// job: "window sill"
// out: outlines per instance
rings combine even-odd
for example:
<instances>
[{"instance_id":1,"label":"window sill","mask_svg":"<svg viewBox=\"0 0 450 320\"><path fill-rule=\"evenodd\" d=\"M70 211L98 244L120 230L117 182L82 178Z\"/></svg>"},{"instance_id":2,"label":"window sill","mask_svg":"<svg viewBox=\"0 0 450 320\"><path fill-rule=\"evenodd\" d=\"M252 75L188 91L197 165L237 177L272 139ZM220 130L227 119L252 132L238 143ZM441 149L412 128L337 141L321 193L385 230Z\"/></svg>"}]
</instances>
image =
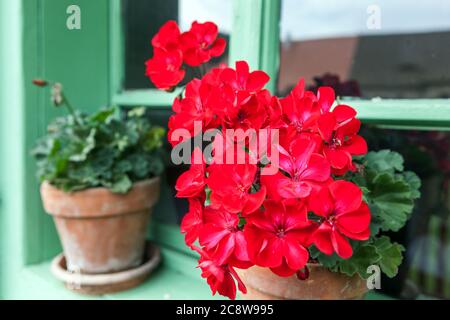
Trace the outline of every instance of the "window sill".
<instances>
[{"instance_id":1,"label":"window sill","mask_svg":"<svg viewBox=\"0 0 450 320\"><path fill-rule=\"evenodd\" d=\"M195 268L195 260L191 257L182 254L170 249L162 249L162 254L163 262L150 276L144 283L137 287L122 292L100 296L91 296L78 294L65 288L62 282L53 277L50 271L50 266L51 262L47 261L39 264L29 266L23 269L21 279L26 286L26 290L22 290L16 298L22 299L98 299L119 300L123 299L150 300L175 299L179 300L216 299L220 299L220 296L211 297L211 293L209 288L205 281L201 279L199 269ZM170 266L174 263L185 269L189 269L187 274Z\"/></svg>"},{"instance_id":2,"label":"window sill","mask_svg":"<svg viewBox=\"0 0 450 320\"><path fill-rule=\"evenodd\" d=\"M201 279L199 269L195 268L195 259L170 249L162 249L163 262L154 273L150 275L149 279L139 286L122 292L100 296L90 296L78 294L65 288L63 284L50 273L50 261L26 267L22 272L22 280L26 285L26 290L22 290L16 298L21 299L69 299L80 300L93 299L120 300L124 299L141 300L162 300L166 299L185 300L210 299L224 299L220 295L212 296L209 288L205 281ZM382 300L390 298L382 294L372 291L367 294L366 300ZM174 263L178 268L171 267ZM181 272L182 267L185 272Z\"/></svg>"},{"instance_id":3,"label":"window sill","mask_svg":"<svg viewBox=\"0 0 450 320\"><path fill-rule=\"evenodd\" d=\"M127 90L120 93L114 95L112 99L113 104L123 106L145 106L158 108L159 107L165 107L167 108L172 105L174 98L180 93L180 89L176 89L174 92L170 93L161 90L155 89L137 89L135 90Z\"/></svg>"}]
</instances>

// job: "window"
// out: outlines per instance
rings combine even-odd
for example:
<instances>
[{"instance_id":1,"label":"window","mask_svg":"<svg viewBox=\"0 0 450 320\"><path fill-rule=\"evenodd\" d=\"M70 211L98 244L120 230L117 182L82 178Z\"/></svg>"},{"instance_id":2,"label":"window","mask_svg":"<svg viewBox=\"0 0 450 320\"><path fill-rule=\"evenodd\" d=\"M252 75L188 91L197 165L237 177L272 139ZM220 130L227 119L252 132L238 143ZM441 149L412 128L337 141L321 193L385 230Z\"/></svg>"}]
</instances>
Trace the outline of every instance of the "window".
<instances>
[{"instance_id":1,"label":"window","mask_svg":"<svg viewBox=\"0 0 450 320\"><path fill-rule=\"evenodd\" d=\"M281 32L281 63L278 89L283 93L295 84L300 73L311 87L320 83L334 83L338 77L343 84L339 87L342 95L361 96L367 98L377 97L390 98L448 98L450 94L450 48L447 44L450 40L450 3L441 0L419 1L413 4L406 0L395 1L383 0L344 1L326 0L322 2L285 0L282 5Z\"/></svg>"},{"instance_id":2,"label":"window","mask_svg":"<svg viewBox=\"0 0 450 320\"><path fill-rule=\"evenodd\" d=\"M189 30L191 23L195 20L200 22L213 21L217 24L221 33L220 36L225 38L228 44L231 28L232 1L204 0L158 0L154 1L138 0L122 0L122 15L125 53L124 62L125 66L123 84L125 89L141 89L154 88L153 84L144 76L144 62L152 56L152 48L150 42L152 37L167 20L176 20L180 26L181 31ZM209 62L209 67L216 65L227 60L227 55L228 51L220 59L214 59ZM195 69L187 69L188 74L187 79L191 78L196 75Z\"/></svg>"},{"instance_id":3,"label":"window","mask_svg":"<svg viewBox=\"0 0 450 320\"><path fill-rule=\"evenodd\" d=\"M447 44L450 39L450 3L441 0L419 1L412 4L407 0L391 1L385 0L357 1L344 0L304 1L282 0L279 38L282 44L272 50L280 50L280 64L277 90L282 96L297 83L299 75L303 76L307 84L312 90L319 85L333 86L342 99L358 109L360 119L365 123L361 133L367 140L371 151L389 148L402 154L405 159L405 168L416 172L422 179L421 197L407 226L391 237L406 247L405 259L398 276L393 279L382 279L383 291L398 297L417 298L429 297L450 298L450 256L448 250L450 243L450 192L449 187L450 171L450 101L446 99L450 96L449 67L450 48Z\"/></svg>"}]
</instances>

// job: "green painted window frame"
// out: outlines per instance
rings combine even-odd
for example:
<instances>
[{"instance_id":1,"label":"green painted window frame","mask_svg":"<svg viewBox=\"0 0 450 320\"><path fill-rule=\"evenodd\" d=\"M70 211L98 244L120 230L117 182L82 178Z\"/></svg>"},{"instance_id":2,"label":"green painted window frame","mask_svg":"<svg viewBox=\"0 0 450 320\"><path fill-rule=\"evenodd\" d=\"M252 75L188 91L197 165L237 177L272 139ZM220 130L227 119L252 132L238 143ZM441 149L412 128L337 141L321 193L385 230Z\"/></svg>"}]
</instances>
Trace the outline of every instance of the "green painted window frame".
<instances>
[{"instance_id":1,"label":"green painted window frame","mask_svg":"<svg viewBox=\"0 0 450 320\"><path fill-rule=\"evenodd\" d=\"M51 218L43 213L36 187L33 161L27 153L36 136L43 134L43 126L53 115L44 103L48 97L42 92L38 94L28 80L42 72L42 57L28 52L42 54L45 45L35 36L44 30L36 30L36 26L42 27L43 13L42 2L23 1L2 3L2 17L9 17L5 20L17 26L7 33L1 33L1 41L16 51L0 49L1 59L10 58L7 69L14 77L8 77L8 86L0 90L4 96L2 102L15 110L12 114L9 108L0 108L1 140L0 150L10 155L0 160L2 201L0 205L1 213L9 213L1 215L2 245L0 290L16 292L18 297L22 297L24 288L33 291L36 297L41 297L47 285L56 290L49 291L49 298L54 294L62 294L74 297L61 289L61 285L48 274L49 258L55 251L58 242ZM279 28L281 0L233 0L233 29L240 32L231 36L230 51L230 61L246 59L252 68L264 69L272 78L267 88L274 91L279 65ZM361 120L383 126L405 129L419 129L450 130L450 99L384 100L352 100L352 104L357 108ZM143 105L153 108L169 108L174 96L155 90L122 91L121 78L123 74L123 51L120 20L120 0L110 0L103 8L107 8L108 41L109 55L108 75L101 76L109 81L107 88L103 88L101 92L108 92L105 102L126 106ZM163 246L164 261L174 270L191 275L196 272L194 254L186 247L178 226L159 223L153 223L150 234ZM37 278L45 279L32 289L29 284ZM11 131L18 133L15 140L8 139ZM143 287L142 290L159 290L161 286L155 288ZM34 30L22 35L20 25L25 30ZM77 78L68 84L81 83ZM27 112L32 107L36 114ZM77 90L85 88L78 84ZM209 294L208 288L204 286L207 290L201 292ZM82 99L90 100L93 95ZM25 87L19 90L25 82Z\"/></svg>"}]
</instances>

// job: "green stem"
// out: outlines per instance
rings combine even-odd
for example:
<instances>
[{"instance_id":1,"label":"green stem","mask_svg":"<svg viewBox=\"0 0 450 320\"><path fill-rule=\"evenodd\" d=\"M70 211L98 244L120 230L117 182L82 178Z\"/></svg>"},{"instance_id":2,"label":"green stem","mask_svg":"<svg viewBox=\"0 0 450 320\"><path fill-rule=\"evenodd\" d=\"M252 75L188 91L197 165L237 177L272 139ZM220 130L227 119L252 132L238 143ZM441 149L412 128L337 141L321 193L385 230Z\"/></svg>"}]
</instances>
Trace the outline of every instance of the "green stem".
<instances>
[{"instance_id":1,"label":"green stem","mask_svg":"<svg viewBox=\"0 0 450 320\"><path fill-rule=\"evenodd\" d=\"M76 122L79 126L83 125L83 121L79 118L75 111L75 110L70 103L63 92L61 92L61 97L62 95L63 102L70 114L72 115Z\"/></svg>"}]
</instances>

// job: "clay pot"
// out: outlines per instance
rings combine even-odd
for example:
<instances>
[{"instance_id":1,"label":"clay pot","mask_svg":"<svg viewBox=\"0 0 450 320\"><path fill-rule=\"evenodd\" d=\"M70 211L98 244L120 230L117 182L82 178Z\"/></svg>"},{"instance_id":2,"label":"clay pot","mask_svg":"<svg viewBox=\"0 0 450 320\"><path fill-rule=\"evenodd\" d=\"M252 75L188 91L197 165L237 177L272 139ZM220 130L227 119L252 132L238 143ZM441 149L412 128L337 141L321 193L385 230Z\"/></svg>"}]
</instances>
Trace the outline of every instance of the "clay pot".
<instances>
[{"instance_id":1,"label":"clay pot","mask_svg":"<svg viewBox=\"0 0 450 320\"><path fill-rule=\"evenodd\" d=\"M127 194L115 194L105 188L95 188L69 193L64 192L45 182L41 186L41 195L45 210L53 216L67 262L67 269L72 272L89 274L108 273L121 271L139 266L142 262L144 257L145 241L146 232L152 208L159 198L160 180L157 176L156 178L137 182Z\"/></svg>"},{"instance_id":2,"label":"clay pot","mask_svg":"<svg viewBox=\"0 0 450 320\"><path fill-rule=\"evenodd\" d=\"M298 300L318 300L361 299L367 291L366 281L361 278L357 275L350 277L343 274L331 272L319 264L308 264L309 272L309 277L305 280L299 280L296 275L289 277L280 277L271 272L269 268L264 268L256 266L250 268L246 270L238 269L236 270L247 288L247 294L242 294L242 298L248 300L277 300L281 299Z\"/></svg>"}]
</instances>

